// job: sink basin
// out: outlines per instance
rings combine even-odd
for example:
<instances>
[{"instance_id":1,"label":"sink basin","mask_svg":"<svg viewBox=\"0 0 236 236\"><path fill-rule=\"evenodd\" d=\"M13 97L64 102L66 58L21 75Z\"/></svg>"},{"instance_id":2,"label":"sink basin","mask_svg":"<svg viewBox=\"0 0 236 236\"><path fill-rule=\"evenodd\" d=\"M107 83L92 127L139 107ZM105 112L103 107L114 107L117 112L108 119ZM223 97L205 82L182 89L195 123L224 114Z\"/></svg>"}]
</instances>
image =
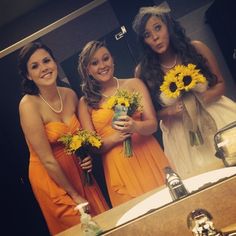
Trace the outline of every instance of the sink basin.
<instances>
[{"instance_id":1,"label":"sink basin","mask_svg":"<svg viewBox=\"0 0 236 236\"><path fill-rule=\"evenodd\" d=\"M161 190L148 197L144 200L137 204L125 213L118 221L116 225L117 226L118 226L129 221L138 217L146 213L150 210L158 208L171 202L172 202L172 199L169 192L168 188L165 188ZM187 179L183 180L183 182L185 186L190 193L197 190L203 186L207 184L211 184L216 182L220 180L221 179L226 178L232 176L236 174L236 167L226 167L224 168L223 168L207 172Z\"/></svg>"}]
</instances>

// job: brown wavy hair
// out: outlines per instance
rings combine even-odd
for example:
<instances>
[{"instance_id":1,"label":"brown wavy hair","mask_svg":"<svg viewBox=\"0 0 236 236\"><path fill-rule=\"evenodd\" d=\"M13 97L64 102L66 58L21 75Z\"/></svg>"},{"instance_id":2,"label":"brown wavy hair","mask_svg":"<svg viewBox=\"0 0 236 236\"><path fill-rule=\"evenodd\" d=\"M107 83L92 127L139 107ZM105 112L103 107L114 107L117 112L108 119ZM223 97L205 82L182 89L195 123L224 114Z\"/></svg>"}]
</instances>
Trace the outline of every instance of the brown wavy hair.
<instances>
[{"instance_id":1,"label":"brown wavy hair","mask_svg":"<svg viewBox=\"0 0 236 236\"><path fill-rule=\"evenodd\" d=\"M99 103L102 97L101 92L101 87L99 83L93 77L89 75L87 69L90 62L95 52L99 49L106 46L104 42L96 41L89 41L84 47L81 52L79 56L78 65L78 71L82 79L81 88L84 95L84 97L89 106L93 108L97 109L99 105Z\"/></svg>"},{"instance_id":2,"label":"brown wavy hair","mask_svg":"<svg viewBox=\"0 0 236 236\"><path fill-rule=\"evenodd\" d=\"M159 17L166 25L168 29L170 40L170 44L174 51L182 61L183 64L186 65L190 63L195 64L201 72L207 79L210 87L216 84L216 77L210 70L206 63L206 59L196 51L195 47L191 44L191 40L187 37L185 33L185 29L174 19L170 13L166 8L159 7L153 6L155 7L146 7L140 8L139 12L136 16L133 22L133 29L136 33L138 37L138 41L141 48L142 53L141 58L139 65L139 76L144 82L147 86L151 95L154 105L157 110L161 108L161 105L159 101L160 89L159 89L164 77L164 73L160 65L159 55L156 53L145 43L144 38L145 27L147 22L152 16Z\"/></svg>"}]
</instances>

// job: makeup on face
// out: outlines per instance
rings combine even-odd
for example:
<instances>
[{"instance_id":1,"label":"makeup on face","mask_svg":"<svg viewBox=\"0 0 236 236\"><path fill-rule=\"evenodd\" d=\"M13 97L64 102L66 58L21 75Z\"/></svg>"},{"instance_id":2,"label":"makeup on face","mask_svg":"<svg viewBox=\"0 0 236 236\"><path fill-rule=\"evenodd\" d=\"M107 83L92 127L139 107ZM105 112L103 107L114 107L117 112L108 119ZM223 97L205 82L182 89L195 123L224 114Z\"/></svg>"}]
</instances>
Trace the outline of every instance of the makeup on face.
<instances>
[{"instance_id":1,"label":"makeup on face","mask_svg":"<svg viewBox=\"0 0 236 236\"><path fill-rule=\"evenodd\" d=\"M143 35L144 41L145 43L151 47L151 49L160 54L166 51L168 47L169 43L169 35L168 30L166 24L162 21L160 17L157 17L153 16L149 18L146 24L145 30Z\"/></svg>"},{"instance_id":2,"label":"makeup on face","mask_svg":"<svg viewBox=\"0 0 236 236\"><path fill-rule=\"evenodd\" d=\"M27 64L28 76L29 79L36 81L39 79L51 79L53 74L53 79L56 79L57 75L57 66L54 60L51 56L46 50L42 49L39 49L35 51L29 59Z\"/></svg>"},{"instance_id":3,"label":"makeup on face","mask_svg":"<svg viewBox=\"0 0 236 236\"><path fill-rule=\"evenodd\" d=\"M113 63L113 59L110 53L107 48L103 47L101 48L99 48L94 54L89 63L88 67L88 71L89 75L93 76L95 79L100 80L108 79L113 77L114 68Z\"/></svg>"}]
</instances>

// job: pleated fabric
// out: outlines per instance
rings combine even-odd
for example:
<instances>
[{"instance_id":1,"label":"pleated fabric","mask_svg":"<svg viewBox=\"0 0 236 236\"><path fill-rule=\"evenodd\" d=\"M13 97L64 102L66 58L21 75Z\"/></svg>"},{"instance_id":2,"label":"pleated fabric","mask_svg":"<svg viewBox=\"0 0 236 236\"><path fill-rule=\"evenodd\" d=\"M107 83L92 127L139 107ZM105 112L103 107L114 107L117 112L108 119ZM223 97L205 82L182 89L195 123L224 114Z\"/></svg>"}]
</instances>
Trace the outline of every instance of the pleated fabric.
<instances>
[{"instance_id":1,"label":"pleated fabric","mask_svg":"<svg viewBox=\"0 0 236 236\"><path fill-rule=\"evenodd\" d=\"M29 144L30 155L29 178L34 194L39 204L44 216L51 234L53 235L65 230L70 227L79 223L80 223L80 216L78 212L74 210L76 205L67 193L53 181ZM92 216L96 215L103 212L109 208L95 180L93 186L84 186L83 181L83 173L78 161L74 155L69 155L65 153L63 145L57 141L62 135L68 132L74 133L80 126L79 122L75 114L73 115L68 125L62 122L51 122L45 125L45 130L53 151L54 156L57 160L68 179L80 195L86 199L87 199L90 204L90 211Z\"/></svg>"},{"instance_id":2,"label":"pleated fabric","mask_svg":"<svg viewBox=\"0 0 236 236\"><path fill-rule=\"evenodd\" d=\"M123 143L118 144L102 156L105 176L109 195L112 205L112 206L116 206L138 196L139 196L164 184L164 167L169 165L168 161L159 144L155 138L152 135L148 136L143 136L136 133L132 135L132 144L133 156L128 158L124 156ZM92 110L92 120L95 128L102 138L108 137L116 131L112 127L112 118L114 114L113 110L102 108L96 110ZM141 112L134 115L134 119L140 120L141 116Z\"/></svg>"}]
</instances>

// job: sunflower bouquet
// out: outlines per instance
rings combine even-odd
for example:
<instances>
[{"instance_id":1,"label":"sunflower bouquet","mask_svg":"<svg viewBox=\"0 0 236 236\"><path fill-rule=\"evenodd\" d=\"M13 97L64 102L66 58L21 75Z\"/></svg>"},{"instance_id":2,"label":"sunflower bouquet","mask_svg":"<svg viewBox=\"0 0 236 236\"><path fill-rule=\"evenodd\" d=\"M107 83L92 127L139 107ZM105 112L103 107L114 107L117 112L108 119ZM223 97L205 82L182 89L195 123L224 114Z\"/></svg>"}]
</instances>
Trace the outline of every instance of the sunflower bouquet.
<instances>
[{"instance_id":1,"label":"sunflower bouquet","mask_svg":"<svg viewBox=\"0 0 236 236\"><path fill-rule=\"evenodd\" d=\"M92 148L98 149L100 148L102 144L101 137L96 134L95 132L91 132L86 130L79 129L74 133L73 134L69 133L65 134L58 139L59 143L60 142L64 144L66 153L69 155L75 154L80 160L82 160L89 155L90 152ZM87 185L92 185L93 183L90 173L86 170L83 171L84 175L84 184Z\"/></svg>"},{"instance_id":2,"label":"sunflower bouquet","mask_svg":"<svg viewBox=\"0 0 236 236\"><path fill-rule=\"evenodd\" d=\"M113 122L117 120L119 116L126 115L131 116L137 111L141 111L142 109L141 100L142 98L139 92L135 91L131 91L119 89L116 94L110 97L109 98L103 106L103 108L108 109L113 109L114 111ZM133 153L132 150L132 146L131 137L128 138L123 141L124 156L127 157L132 157Z\"/></svg>"},{"instance_id":3,"label":"sunflower bouquet","mask_svg":"<svg viewBox=\"0 0 236 236\"><path fill-rule=\"evenodd\" d=\"M199 69L196 69L196 65L192 64L188 64L187 66L183 65L178 65L176 66L172 69L164 76L164 80L161 86L160 87L160 91L164 94L166 98L171 98L175 99L181 96L183 92L187 92L191 90L196 91L201 91L201 85L207 85L207 81L203 74L201 74Z\"/></svg>"},{"instance_id":4,"label":"sunflower bouquet","mask_svg":"<svg viewBox=\"0 0 236 236\"><path fill-rule=\"evenodd\" d=\"M161 93L160 98L164 104L169 105L173 105L177 100L181 99L183 103L185 108L185 112L183 116L184 122L189 128L190 142L191 145L199 145L203 143L203 139L198 123L199 119L197 118L199 115L204 113L208 120L212 119L209 114L206 114L206 112L201 101L201 100L195 92L202 92L206 90L208 85L207 80L197 67L193 64L188 64L187 66L183 65L177 65L172 69L164 76L164 80L160 88Z\"/></svg>"}]
</instances>

